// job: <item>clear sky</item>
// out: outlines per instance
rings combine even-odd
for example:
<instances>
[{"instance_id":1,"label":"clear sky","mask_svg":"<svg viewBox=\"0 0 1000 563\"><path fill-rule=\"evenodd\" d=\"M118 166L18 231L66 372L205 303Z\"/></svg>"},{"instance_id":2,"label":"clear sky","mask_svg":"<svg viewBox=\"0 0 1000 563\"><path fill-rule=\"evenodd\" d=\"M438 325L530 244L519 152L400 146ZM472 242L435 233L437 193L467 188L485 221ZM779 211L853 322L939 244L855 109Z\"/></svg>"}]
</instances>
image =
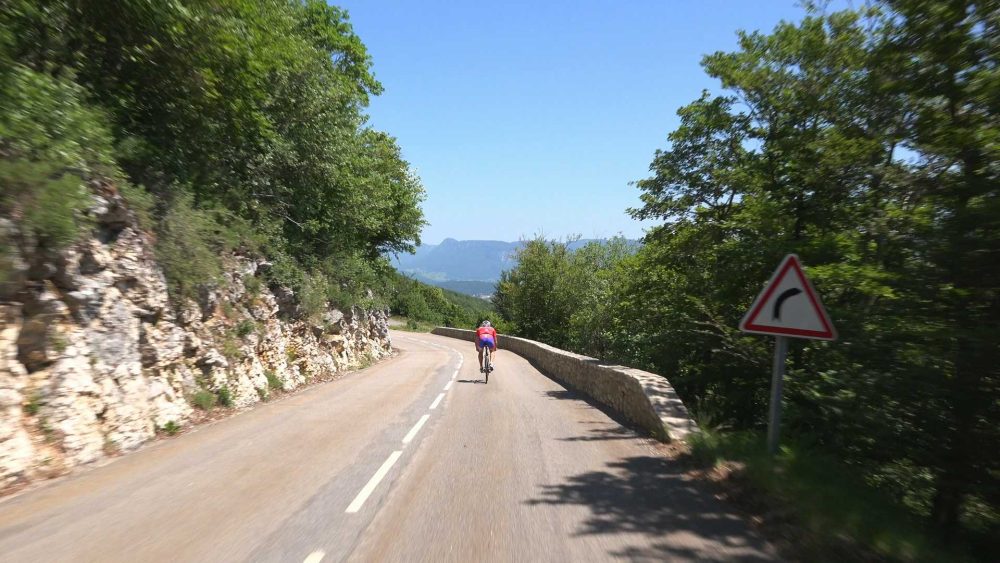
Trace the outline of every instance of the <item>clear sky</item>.
<instances>
[{"instance_id":1,"label":"clear sky","mask_svg":"<svg viewBox=\"0 0 1000 563\"><path fill-rule=\"evenodd\" d=\"M779 20L799 20L804 13L795 0L664 0L485 2L331 0L348 9L353 26L373 55L375 75L385 87L384 94L374 99L369 110L372 126L396 136L406 158L421 178L428 195L423 207L429 224L421 235L424 243L438 244L443 238L513 240L539 233L555 238L575 234L590 238L623 234L631 238L641 237L644 225L626 216L626 208L638 205L638 190L628 183L646 177L655 149L667 147L666 135L678 124L676 110L698 97L702 89L719 90L719 84L705 75L699 64L703 54L735 48L737 29L770 31Z\"/></svg>"}]
</instances>

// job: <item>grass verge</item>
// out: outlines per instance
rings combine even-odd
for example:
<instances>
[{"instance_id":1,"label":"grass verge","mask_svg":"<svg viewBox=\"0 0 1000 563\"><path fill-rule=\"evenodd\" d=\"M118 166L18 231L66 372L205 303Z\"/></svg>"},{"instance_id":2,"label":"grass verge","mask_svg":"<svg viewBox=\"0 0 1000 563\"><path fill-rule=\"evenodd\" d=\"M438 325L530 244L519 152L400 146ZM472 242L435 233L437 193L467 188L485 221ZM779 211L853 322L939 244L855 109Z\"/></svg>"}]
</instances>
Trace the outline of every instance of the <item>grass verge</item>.
<instances>
[{"instance_id":1,"label":"grass verge","mask_svg":"<svg viewBox=\"0 0 1000 563\"><path fill-rule=\"evenodd\" d=\"M764 435L750 432L718 433L709 431L690 439L691 453L698 466L710 470L714 480L722 482L732 500L760 513L767 533L782 543L792 557L806 561L973 561L972 557L961 549L942 546L927 533L922 522L904 508L867 484L856 470L826 453L806 445L785 441L776 457L767 456Z\"/></svg>"},{"instance_id":2,"label":"grass verge","mask_svg":"<svg viewBox=\"0 0 1000 563\"><path fill-rule=\"evenodd\" d=\"M419 321L405 317L393 317L401 322L398 324L395 323L391 325L391 329L411 332L430 333L438 324L423 321Z\"/></svg>"}]
</instances>

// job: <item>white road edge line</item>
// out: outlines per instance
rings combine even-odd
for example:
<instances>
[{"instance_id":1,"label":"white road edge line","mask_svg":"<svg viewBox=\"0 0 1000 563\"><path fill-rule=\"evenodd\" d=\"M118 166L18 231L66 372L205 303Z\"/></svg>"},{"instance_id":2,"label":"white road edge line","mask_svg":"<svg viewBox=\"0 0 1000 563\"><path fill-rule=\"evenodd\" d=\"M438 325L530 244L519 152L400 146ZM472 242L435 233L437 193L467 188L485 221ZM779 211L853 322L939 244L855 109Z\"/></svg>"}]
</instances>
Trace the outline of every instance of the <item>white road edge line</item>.
<instances>
[{"instance_id":1,"label":"white road edge line","mask_svg":"<svg viewBox=\"0 0 1000 563\"><path fill-rule=\"evenodd\" d=\"M452 379L445 385L444 390L447 391L449 390L454 381L454 379Z\"/></svg>"},{"instance_id":2,"label":"white road edge line","mask_svg":"<svg viewBox=\"0 0 1000 563\"><path fill-rule=\"evenodd\" d=\"M347 513L357 513L371 494L402 454L402 451L394 451L382 465L359 493L345 511Z\"/></svg>"},{"instance_id":3,"label":"white road edge line","mask_svg":"<svg viewBox=\"0 0 1000 563\"><path fill-rule=\"evenodd\" d=\"M460 371L456 369L453 373L451 377L451 379L455 379L457 376L459 372Z\"/></svg>"},{"instance_id":4,"label":"white road edge line","mask_svg":"<svg viewBox=\"0 0 1000 563\"><path fill-rule=\"evenodd\" d=\"M437 397L433 402L429 408L430 410L434 410L439 404L441 402L445 395L445 393L440 393Z\"/></svg>"},{"instance_id":5,"label":"white road edge line","mask_svg":"<svg viewBox=\"0 0 1000 563\"><path fill-rule=\"evenodd\" d=\"M325 552L321 550L317 550L308 555L304 560L303 563L318 563L322 560L325 555Z\"/></svg>"},{"instance_id":6,"label":"white road edge line","mask_svg":"<svg viewBox=\"0 0 1000 563\"><path fill-rule=\"evenodd\" d=\"M412 441L423 425L426 423L430 416L429 414L424 414L405 436L402 441L405 445Z\"/></svg>"}]
</instances>

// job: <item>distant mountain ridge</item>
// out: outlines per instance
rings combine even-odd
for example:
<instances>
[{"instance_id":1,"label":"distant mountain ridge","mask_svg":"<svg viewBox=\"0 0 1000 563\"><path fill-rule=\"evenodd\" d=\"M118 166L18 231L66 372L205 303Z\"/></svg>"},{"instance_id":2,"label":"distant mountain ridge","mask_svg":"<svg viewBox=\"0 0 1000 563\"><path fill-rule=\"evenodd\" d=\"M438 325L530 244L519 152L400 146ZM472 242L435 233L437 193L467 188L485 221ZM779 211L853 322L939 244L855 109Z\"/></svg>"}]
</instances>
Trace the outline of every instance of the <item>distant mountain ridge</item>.
<instances>
[{"instance_id":1,"label":"distant mountain ridge","mask_svg":"<svg viewBox=\"0 0 1000 563\"><path fill-rule=\"evenodd\" d=\"M463 293L479 296L490 295L502 272L516 266L515 253L525 243L521 241L513 242L486 240L459 240L447 238L437 245L420 245L413 254L391 256L392 264L401 272L421 281ZM600 239L583 239L570 243L570 249L576 249Z\"/></svg>"},{"instance_id":2,"label":"distant mountain ridge","mask_svg":"<svg viewBox=\"0 0 1000 563\"><path fill-rule=\"evenodd\" d=\"M405 273L414 274L435 281L495 281L499 279L501 272L514 266L514 255L522 243L485 240L471 240L461 241L451 238L447 238L437 245L422 245L414 255L401 255L396 258L396 268Z\"/></svg>"}]
</instances>

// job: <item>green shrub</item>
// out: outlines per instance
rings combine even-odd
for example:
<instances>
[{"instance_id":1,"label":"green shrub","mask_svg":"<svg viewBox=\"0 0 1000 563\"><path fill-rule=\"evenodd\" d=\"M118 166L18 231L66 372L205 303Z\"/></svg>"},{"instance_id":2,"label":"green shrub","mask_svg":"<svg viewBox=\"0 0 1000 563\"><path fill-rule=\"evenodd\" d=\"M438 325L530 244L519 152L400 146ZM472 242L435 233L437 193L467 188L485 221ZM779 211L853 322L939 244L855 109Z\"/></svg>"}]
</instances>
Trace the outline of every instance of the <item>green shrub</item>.
<instances>
[{"instance_id":1,"label":"green shrub","mask_svg":"<svg viewBox=\"0 0 1000 563\"><path fill-rule=\"evenodd\" d=\"M4 147L0 163L0 211L19 210L12 215L21 218L23 229L34 234L44 247L58 248L70 243L88 222L81 212L91 201L84 179L98 174L116 177L109 131L101 112L86 105L86 92L71 81L15 64L3 73L0 91L0 138Z\"/></svg>"},{"instance_id":2,"label":"green shrub","mask_svg":"<svg viewBox=\"0 0 1000 563\"><path fill-rule=\"evenodd\" d=\"M61 78L45 72L39 72L19 64L15 64L4 72L0 92L4 110L0 114L0 135L4 140L8 154L19 154L38 162L48 162L52 167L72 168L85 176L102 173L110 175L115 174L111 135L104 116L101 111L86 104L87 92L64 74Z\"/></svg>"},{"instance_id":3,"label":"green shrub","mask_svg":"<svg viewBox=\"0 0 1000 563\"><path fill-rule=\"evenodd\" d=\"M261 401L264 402L268 401L269 397L268 388L256 388L256 391Z\"/></svg>"},{"instance_id":4,"label":"green shrub","mask_svg":"<svg viewBox=\"0 0 1000 563\"><path fill-rule=\"evenodd\" d=\"M63 354L66 350L69 344L67 340L63 335L58 333L54 333L50 338L50 341L54 350L59 354Z\"/></svg>"},{"instance_id":5,"label":"green shrub","mask_svg":"<svg viewBox=\"0 0 1000 563\"><path fill-rule=\"evenodd\" d=\"M224 386L218 390L217 394L219 403L222 407L229 408L233 406L233 401L231 393L228 387Z\"/></svg>"},{"instance_id":6,"label":"green shrub","mask_svg":"<svg viewBox=\"0 0 1000 563\"><path fill-rule=\"evenodd\" d=\"M243 338L248 336L257 330L257 325L253 320L246 319L238 323L235 331L238 337Z\"/></svg>"},{"instance_id":7,"label":"green shrub","mask_svg":"<svg viewBox=\"0 0 1000 563\"><path fill-rule=\"evenodd\" d=\"M161 427L161 431L171 436L176 435L181 430L181 426L174 421L169 421Z\"/></svg>"},{"instance_id":8,"label":"green shrub","mask_svg":"<svg viewBox=\"0 0 1000 563\"><path fill-rule=\"evenodd\" d=\"M41 407L44 403L41 393L36 391L37 392L32 393L28 402L23 407L25 414L32 416L37 415Z\"/></svg>"},{"instance_id":9,"label":"green shrub","mask_svg":"<svg viewBox=\"0 0 1000 563\"><path fill-rule=\"evenodd\" d=\"M42 245L53 248L60 248L72 242L82 227L89 223L80 212L89 204L89 194L80 177L63 171L61 167L45 162L33 162L19 158L8 160L0 160L0 184L5 187L0 208L18 208L23 221L22 228L34 234Z\"/></svg>"},{"instance_id":10,"label":"green shrub","mask_svg":"<svg viewBox=\"0 0 1000 563\"><path fill-rule=\"evenodd\" d=\"M327 296L329 289L329 283L323 275L317 273L309 276L305 280L304 285L299 293L299 302L303 315L307 318L316 319L326 311L328 306L328 301Z\"/></svg>"},{"instance_id":11,"label":"green shrub","mask_svg":"<svg viewBox=\"0 0 1000 563\"><path fill-rule=\"evenodd\" d=\"M283 388L282 382L278 376L272 371L266 371L265 374L268 383L268 387L273 390L278 390Z\"/></svg>"},{"instance_id":12,"label":"green shrub","mask_svg":"<svg viewBox=\"0 0 1000 563\"><path fill-rule=\"evenodd\" d=\"M121 448L119 444L114 440L105 436L103 444L103 451L106 456L113 456L121 453Z\"/></svg>"},{"instance_id":13,"label":"green shrub","mask_svg":"<svg viewBox=\"0 0 1000 563\"><path fill-rule=\"evenodd\" d=\"M155 228L154 217L154 212L156 201L153 195L143 188L139 186L135 186L123 181L118 186L119 191L129 208L135 215L141 229L150 230Z\"/></svg>"},{"instance_id":14,"label":"green shrub","mask_svg":"<svg viewBox=\"0 0 1000 563\"><path fill-rule=\"evenodd\" d=\"M191 401L196 407L204 411L209 411L214 407L217 401L216 395L206 390L200 390L194 394Z\"/></svg>"},{"instance_id":15,"label":"green shrub","mask_svg":"<svg viewBox=\"0 0 1000 563\"><path fill-rule=\"evenodd\" d=\"M243 352L239 342L236 338L230 335L225 338L222 343L221 350L222 354L229 360L237 360L243 357Z\"/></svg>"},{"instance_id":16,"label":"green shrub","mask_svg":"<svg viewBox=\"0 0 1000 563\"><path fill-rule=\"evenodd\" d=\"M258 297L261 292L263 284L260 278L253 276L248 276L243 279L244 286L248 294L252 297Z\"/></svg>"},{"instance_id":17,"label":"green shrub","mask_svg":"<svg viewBox=\"0 0 1000 563\"><path fill-rule=\"evenodd\" d=\"M164 215L157 225L157 237L156 254L168 283L168 287L173 294L192 298L196 296L198 287L204 284L218 283L221 278L222 268L220 256L226 249L223 238L220 234L224 229L207 210L196 207L191 196L183 191L171 201Z\"/></svg>"},{"instance_id":18,"label":"green shrub","mask_svg":"<svg viewBox=\"0 0 1000 563\"><path fill-rule=\"evenodd\" d=\"M47 418L40 418L37 423L38 429L42 432L45 441L49 443L53 443L56 441L57 437L55 429L52 426Z\"/></svg>"},{"instance_id":19,"label":"green shrub","mask_svg":"<svg viewBox=\"0 0 1000 563\"><path fill-rule=\"evenodd\" d=\"M370 352L366 352L361 355L358 362L359 364L358 369L365 369L371 366L375 363L375 358Z\"/></svg>"},{"instance_id":20,"label":"green shrub","mask_svg":"<svg viewBox=\"0 0 1000 563\"><path fill-rule=\"evenodd\" d=\"M0 232L0 293L3 293L7 290L2 290L2 285L12 280L15 268L14 257L12 251L13 246L6 239L5 233Z\"/></svg>"},{"instance_id":21,"label":"green shrub","mask_svg":"<svg viewBox=\"0 0 1000 563\"><path fill-rule=\"evenodd\" d=\"M810 561L854 558L859 550L874 553L893 560L932 561L961 561L966 556L959 552L942 551L910 513L879 491L868 485L855 467L848 466L829 453L813 446L785 438L780 453L772 457L766 453L764 435L750 431L726 433L705 431L690 438L693 458L707 468L728 461L742 464L745 483L750 493L776 504L773 508L778 512L790 514L794 521L809 533L796 544L800 559Z\"/></svg>"}]
</instances>

